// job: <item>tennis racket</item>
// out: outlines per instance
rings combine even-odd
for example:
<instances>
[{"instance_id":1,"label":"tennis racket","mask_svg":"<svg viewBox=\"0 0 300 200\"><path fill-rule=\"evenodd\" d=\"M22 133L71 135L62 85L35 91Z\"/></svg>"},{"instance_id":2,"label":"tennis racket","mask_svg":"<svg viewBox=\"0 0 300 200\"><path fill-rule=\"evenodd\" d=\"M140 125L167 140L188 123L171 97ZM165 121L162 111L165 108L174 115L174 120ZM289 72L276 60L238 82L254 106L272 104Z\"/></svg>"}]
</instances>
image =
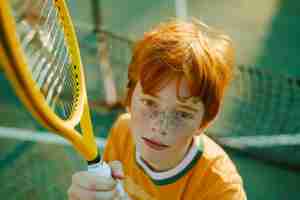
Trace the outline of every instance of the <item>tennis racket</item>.
<instances>
[{"instance_id":1,"label":"tennis racket","mask_svg":"<svg viewBox=\"0 0 300 200\"><path fill-rule=\"evenodd\" d=\"M81 61L78 43L69 13L66 4L64 0L2 0L0 6L0 61L7 77L14 89L17 95L37 120L45 127L69 140L88 162L88 169L107 177L111 177L111 169L101 158L95 140L90 116L85 83L84 70Z\"/></svg>"}]
</instances>

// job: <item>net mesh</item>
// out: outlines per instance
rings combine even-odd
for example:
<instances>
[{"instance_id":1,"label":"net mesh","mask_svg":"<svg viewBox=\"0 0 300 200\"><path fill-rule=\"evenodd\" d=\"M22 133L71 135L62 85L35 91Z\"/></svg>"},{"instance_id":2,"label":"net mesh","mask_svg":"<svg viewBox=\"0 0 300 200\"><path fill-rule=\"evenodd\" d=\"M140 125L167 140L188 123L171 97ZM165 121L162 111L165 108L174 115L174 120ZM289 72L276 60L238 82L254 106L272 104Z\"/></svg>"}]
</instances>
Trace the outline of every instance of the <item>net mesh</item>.
<instances>
[{"instance_id":1,"label":"net mesh","mask_svg":"<svg viewBox=\"0 0 300 200\"><path fill-rule=\"evenodd\" d=\"M225 100L223 109L215 125L209 131L214 135L215 139L225 146L245 152L263 160L295 168L300 168L300 121L300 79L289 77L260 69L243 67L242 66L237 69L236 78L233 82L231 87Z\"/></svg>"},{"instance_id":2,"label":"net mesh","mask_svg":"<svg viewBox=\"0 0 300 200\"><path fill-rule=\"evenodd\" d=\"M103 64L108 64L112 72L112 78L115 84L116 89L118 98L120 100L124 97L125 93L125 87L127 83L127 73L128 65L130 61L131 51L133 45L132 41L126 38L117 35L109 31L101 30L101 33L105 44L103 44L97 39L96 35L89 30L79 28L78 31L80 45L82 49L86 49L82 53L82 57L84 65L87 69L87 78L95 81L87 81L89 99L92 101L103 102L105 101L105 94L103 77L101 74L101 64L104 63L100 61L101 57L97 56L97 50L99 46L106 45L105 52L107 63Z\"/></svg>"},{"instance_id":3,"label":"net mesh","mask_svg":"<svg viewBox=\"0 0 300 200\"><path fill-rule=\"evenodd\" d=\"M227 106L224 106L215 127L211 130L219 135L229 135L233 134L240 135L266 135L289 134L295 134L300 132L300 125L299 121L300 117L300 81L295 78L285 76L260 69L254 68L249 68L241 66L237 69L235 78L229 90L224 103Z\"/></svg>"}]
</instances>

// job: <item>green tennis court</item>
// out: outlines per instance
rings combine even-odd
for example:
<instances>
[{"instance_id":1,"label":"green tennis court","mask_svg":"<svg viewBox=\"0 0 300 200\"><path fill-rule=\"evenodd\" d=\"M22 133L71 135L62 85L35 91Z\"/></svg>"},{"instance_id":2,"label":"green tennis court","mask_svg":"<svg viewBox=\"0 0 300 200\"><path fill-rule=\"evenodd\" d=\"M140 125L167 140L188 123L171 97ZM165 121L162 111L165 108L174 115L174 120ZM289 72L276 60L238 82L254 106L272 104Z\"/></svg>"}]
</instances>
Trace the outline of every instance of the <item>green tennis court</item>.
<instances>
[{"instance_id":1,"label":"green tennis court","mask_svg":"<svg viewBox=\"0 0 300 200\"><path fill-rule=\"evenodd\" d=\"M265 200L300 199L300 62L299 58L300 42L299 36L300 32L300 2L267 0L263 2L256 0L250 2L229 0L225 1L187 1L187 8L189 16L199 18L212 25L223 29L231 35L236 43L238 66L236 70L236 78L231 87L225 101L224 111L219 117L215 126L208 131L226 150L236 164L243 178L248 199ZM49 133L36 122L16 98L2 72L0 71L0 183L0 196L8 200L31 199L67 199L66 192L71 180L71 176L74 172L86 168L85 162L66 141ZM160 1L124 1L120 2L105 0L100 2L102 19L101 32L104 36L107 47L108 56L119 97L123 96L126 83L127 68L130 58L133 42L152 26L159 22L176 16L176 6L174 0ZM125 111L121 108L110 109L103 107L102 102L106 100L103 90L103 79L100 75L100 59L97 55L97 38L95 32L94 20L91 12L93 5L92 1L68 1L79 39L82 57L87 73L88 94L92 111L92 118L96 135L98 139L99 148L103 147L110 127L119 114Z\"/></svg>"}]
</instances>

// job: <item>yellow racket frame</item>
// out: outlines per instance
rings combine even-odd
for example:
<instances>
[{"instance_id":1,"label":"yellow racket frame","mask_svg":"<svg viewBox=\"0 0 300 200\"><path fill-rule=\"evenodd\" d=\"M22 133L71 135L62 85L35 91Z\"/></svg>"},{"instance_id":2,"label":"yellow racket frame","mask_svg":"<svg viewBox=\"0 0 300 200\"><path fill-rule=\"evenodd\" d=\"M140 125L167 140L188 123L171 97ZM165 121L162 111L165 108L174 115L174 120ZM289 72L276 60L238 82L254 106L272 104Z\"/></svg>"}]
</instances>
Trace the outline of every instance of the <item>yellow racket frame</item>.
<instances>
[{"instance_id":1,"label":"yellow racket frame","mask_svg":"<svg viewBox=\"0 0 300 200\"><path fill-rule=\"evenodd\" d=\"M60 23L62 24L72 64L72 68L79 76L80 85L79 90L78 109L66 120L61 119L53 112L44 99L44 97L35 83L29 70L25 54L23 51L17 34L15 20L8 0L2 0L0 6L0 62L8 79L15 90L17 95L37 120L45 127L69 140L79 152L83 155L86 160L91 161L97 158L98 154L98 148L94 137L92 125L90 117L88 102L87 97L84 73L81 61L79 47L71 19L66 4L64 0L53 0L54 5L58 8ZM75 130L75 126L80 123L82 134Z\"/></svg>"}]
</instances>

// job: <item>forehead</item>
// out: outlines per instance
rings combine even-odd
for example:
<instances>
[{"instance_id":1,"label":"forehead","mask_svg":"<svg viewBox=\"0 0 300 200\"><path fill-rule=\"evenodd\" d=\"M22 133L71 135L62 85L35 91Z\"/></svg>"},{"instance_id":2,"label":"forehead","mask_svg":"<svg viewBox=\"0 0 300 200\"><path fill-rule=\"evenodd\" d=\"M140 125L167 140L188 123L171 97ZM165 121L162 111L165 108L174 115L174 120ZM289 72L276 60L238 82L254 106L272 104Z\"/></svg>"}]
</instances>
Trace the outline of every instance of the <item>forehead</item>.
<instances>
[{"instance_id":1,"label":"forehead","mask_svg":"<svg viewBox=\"0 0 300 200\"><path fill-rule=\"evenodd\" d=\"M179 87L178 95L177 93L177 79L172 80L167 83L163 88L158 91L155 92L154 96L158 98L161 101L169 103L180 101L183 99L191 97L191 95L187 82L185 78L182 78L180 83ZM137 95L143 95L144 93L142 89L142 87L140 83L138 83L136 89ZM179 95L180 99L176 96Z\"/></svg>"}]
</instances>

